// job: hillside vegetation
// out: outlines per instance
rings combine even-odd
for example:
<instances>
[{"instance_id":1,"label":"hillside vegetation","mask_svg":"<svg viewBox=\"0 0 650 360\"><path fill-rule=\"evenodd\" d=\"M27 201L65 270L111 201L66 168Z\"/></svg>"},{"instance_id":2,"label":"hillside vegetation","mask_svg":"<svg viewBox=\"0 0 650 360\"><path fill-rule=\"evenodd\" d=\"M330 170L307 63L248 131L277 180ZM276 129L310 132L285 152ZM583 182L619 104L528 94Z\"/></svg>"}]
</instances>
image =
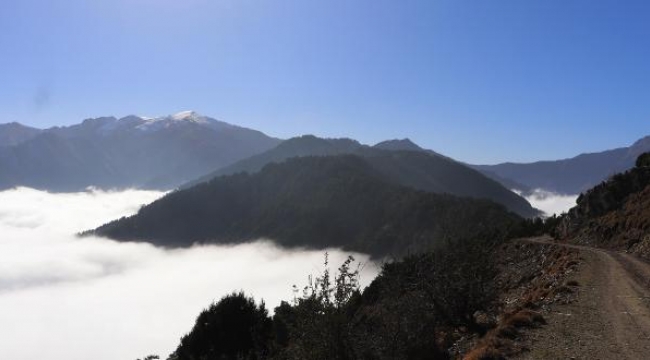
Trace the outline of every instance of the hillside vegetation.
<instances>
[{"instance_id":1,"label":"hillside vegetation","mask_svg":"<svg viewBox=\"0 0 650 360\"><path fill-rule=\"evenodd\" d=\"M158 245L173 247L189 246L195 243L239 243L268 237L283 246L316 248L337 247L378 256L407 254L431 248L445 239L469 237L491 229L509 229L519 224L521 218L499 205L489 201L424 192L395 184L363 158L350 155L295 158L283 163L266 165L261 172L253 174L242 173L217 178L189 189L174 192L143 208L134 216L117 220L102 226L90 233L121 240L148 241Z\"/></svg>"},{"instance_id":2,"label":"hillside vegetation","mask_svg":"<svg viewBox=\"0 0 650 360\"><path fill-rule=\"evenodd\" d=\"M546 324L542 310L552 304L572 301L574 289L564 284L568 275L574 271L578 262L577 251L529 242L508 241L499 233L490 233L467 239L454 239L433 251L407 257L398 261L385 263L379 276L364 290L359 287L359 267L351 256L334 273L329 270L326 253L324 270L309 279L304 287L294 286L294 299L279 304L271 317L264 303L258 303L243 293L235 292L212 304L200 314L191 330L183 337L169 360L264 359L303 360L402 359L501 359L527 351L526 330Z\"/></svg>"},{"instance_id":3,"label":"hillside vegetation","mask_svg":"<svg viewBox=\"0 0 650 360\"><path fill-rule=\"evenodd\" d=\"M259 171L265 166L272 163L280 163L295 157L316 156L327 156L347 154L363 157L369 165L395 184L402 185L429 192L491 200L504 206L523 217L532 217L540 215L526 200L479 172L449 158L428 150L424 150L407 139L386 141L370 147L349 139L323 139L308 135L286 140L276 147L265 152L240 161L204 176L181 187L185 189L197 184L225 175L231 175L243 172L251 174Z\"/></svg>"},{"instance_id":4,"label":"hillside vegetation","mask_svg":"<svg viewBox=\"0 0 650 360\"><path fill-rule=\"evenodd\" d=\"M562 238L582 244L628 251L646 258L650 259L650 161L648 161L650 154L646 153L637 159L636 167L624 173L617 174L580 196L577 201L577 206L571 209L568 214L564 216L559 227L558 232Z\"/></svg>"},{"instance_id":5,"label":"hillside vegetation","mask_svg":"<svg viewBox=\"0 0 650 360\"><path fill-rule=\"evenodd\" d=\"M493 280L498 271L491 255L496 238L459 242L451 249L409 257L399 262L385 264L381 273L364 292L359 289L358 273L351 257L334 273L326 270L312 278L304 288L296 288L295 298L278 306L273 317L269 317L264 304L256 305L253 299L241 293L234 293L213 304L199 315L192 330L182 338L176 351L169 358L176 360L220 359L320 359L324 360L365 359L446 359L451 357L447 349L464 334L485 331L484 325L478 324L473 314L479 311L486 311L493 305L497 295Z\"/></svg>"}]
</instances>

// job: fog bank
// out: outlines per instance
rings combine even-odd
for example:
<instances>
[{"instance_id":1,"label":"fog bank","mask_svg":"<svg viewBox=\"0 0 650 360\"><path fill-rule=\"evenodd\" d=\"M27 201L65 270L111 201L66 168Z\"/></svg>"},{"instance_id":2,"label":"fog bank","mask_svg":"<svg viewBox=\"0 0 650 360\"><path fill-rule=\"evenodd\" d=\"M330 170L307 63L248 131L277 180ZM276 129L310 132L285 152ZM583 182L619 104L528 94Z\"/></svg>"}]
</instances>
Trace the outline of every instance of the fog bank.
<instances>
[{"instance_id":1,"label":"fog bank","mask_svg":"<svg viewBox=\"0 0 650 360\"><path fill-rule=\"evenodd\" d=\"M520 192L515 190L520 196L524 196L527 201L534 207L544 212L546 216L552 216L553 214L560 215L576 205L576 200L579 195L563 195L541 189L536 189L530 194L524 195Z\"/></svg>"},{"instance_id":2,"label":"fog bank","mask_svg":"<svg viewBox=\"0 0 650 360\"><path fill-rule=\"evenodd\" d=\"M25 188L0 192L0 323L2 323L0 349L3 358L19 360L46 359L133 359L154 353L164 358L174 349L182 335L190 330L197 315L213 301L234 290L243 290L257 299L264 299L271 310L282 300L292 299L291 285L305 285L307 275L322 270L323 251L290 251L278 248L268 241L235 246L201 246L188 249L166 250L142 243L122 243L100 238L76 238L73 233L95 227L115 218L134 213L142 205L164 195L158 192L132 190L119 192L92 191L70 194L53 194ZM333 270L347 257L348 253L330 250L330 260ZM377 273L375 266L367 265L362 272L362 283L367 285ZM356 259L366 262L367 256L355 254Z\"/></svg>"}]
</instances>

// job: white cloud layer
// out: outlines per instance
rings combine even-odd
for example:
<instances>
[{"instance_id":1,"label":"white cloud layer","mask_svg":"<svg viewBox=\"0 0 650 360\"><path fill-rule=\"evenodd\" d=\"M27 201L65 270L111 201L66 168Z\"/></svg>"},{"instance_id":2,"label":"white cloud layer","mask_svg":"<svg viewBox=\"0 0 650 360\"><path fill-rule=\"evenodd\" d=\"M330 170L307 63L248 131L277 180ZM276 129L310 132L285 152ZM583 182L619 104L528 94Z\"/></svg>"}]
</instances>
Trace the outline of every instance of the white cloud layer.
<instances>
[{"instance_id":1,"label":"white cloud layer","mask_svg":"<svg viewBox=\"0 0 650 360\"><path fill-rule=\"evenodd\" d=\"M140 191L106 192L96 191L68 194L55 194L23 188L0 192L0 339L0 352L3 358L15 360L50 359L132 360L153 353L166 357L175 348L180 337L190 330L197 315L213 301L234 290L243 290L259 299L263 298L271 309L281 301L292 299L291 284L304 285L307 275L322 270L323 251L289 251L277 248L268 242L231 246L204 246L187 249L166 250L142 243L121 243L99 238L75 238L74 233L100 225L105 222L137 211L138 207L161 196L160 192ZM330 263L336 267L347 257L347 253L330 249ZM362 282L367 285L377 273L377 267L367 265L362 273ZM368 261L366 256L355 254L357 260Z\"/></svg>"},{"instance_id":2,"label":"white cloud layer","mask_svg":"<svg viewBox=\"0 0 650 360\"><path fill-rule=\"evenodd\" d=\"M530 195L523 195L529 203L534 207L543 211L546 216L551 216L554 214L560 215L576 205L576 200L579 195L563 195L541 189L535 189ZM515 190L520 196L522 193Z\"/></svg>"}]
</instances>

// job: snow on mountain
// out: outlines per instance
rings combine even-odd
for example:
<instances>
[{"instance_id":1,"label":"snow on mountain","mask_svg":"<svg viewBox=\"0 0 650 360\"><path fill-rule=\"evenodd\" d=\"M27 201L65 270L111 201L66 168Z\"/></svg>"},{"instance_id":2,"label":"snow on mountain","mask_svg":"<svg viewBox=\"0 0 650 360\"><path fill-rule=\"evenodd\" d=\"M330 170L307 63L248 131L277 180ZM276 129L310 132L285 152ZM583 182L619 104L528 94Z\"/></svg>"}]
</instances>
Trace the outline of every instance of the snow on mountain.
<instances>
[{"instance_id":1,"label":"snow on mountain","mask_svg":"<svg viewBox=\"0 0 650 360\"><path fill-rule=\"evenodd\" d=\"M192 111L184 111L179 113L153 118L131 115L120 118L112 117L88 118L77 124L40 130L27 128L18 124L0 125L0 189L18 186L25 186L54 191L75 191L91 186L102 188L142 187L161 189L170 189L222 167L265 151L277 145L281 141L256 130L228 124Z\"/></svg>"},{"instance_id":2,"label":"snow on mountain","mask_svg":"<svg viewBox=\"0 0 650 360\"><path fill-rule=\"evenodd\" d=\"M109 135L117 131L134 129L146 133L154 132L173 127L181 126L189 124L204 126L217 131L226 128L233 128L236 126L208 117L204 116L194 111L183 111L172 115L153 117L130 115L119 119L113 118L99 118L86 120L89 124L93 124L97 132L103 135Z\"/></svg>"},{"instance_id":3,"label":"snow on mountain","mask_svg":"<svg viewBox=\"0 0 650 360\"><path fill-rule=\"evenodd\" d=\"M195 112L195 111L190 110L188 111L182 111L170 116L173 120L186 120L196 122L206 122L207 118Z\"/></svg>"}]
</instances>

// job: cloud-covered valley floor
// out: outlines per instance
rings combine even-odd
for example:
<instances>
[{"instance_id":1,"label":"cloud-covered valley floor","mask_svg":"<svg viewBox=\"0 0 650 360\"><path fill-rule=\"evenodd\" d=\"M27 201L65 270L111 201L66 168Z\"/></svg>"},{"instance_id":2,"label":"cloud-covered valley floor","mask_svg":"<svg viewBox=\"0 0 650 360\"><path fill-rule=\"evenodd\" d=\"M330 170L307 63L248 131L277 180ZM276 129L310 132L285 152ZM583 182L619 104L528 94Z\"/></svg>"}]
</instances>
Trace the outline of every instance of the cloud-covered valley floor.
<instances>
[{"instance_id":1,"label":"cloud-covered valley floor","mask_svg":"<svg viewBox=\"0 0 650 360\"><path fill-rule=\"evenodd\" d=\"M560 215L576 205L576 200L579 195L563 195L541 189L535 189L532 193L525 195L526 200L534 207L543 211L546 216L552 216L553 214ZM516 190L512 190L520 195L522 195L522 193Z\"/></svg>"},{"instance_id":2,"label":"cloud-covered valley floor","mask_svg":"<svg viewBox=\"0 0 650 360\"><path fill-rule=\"evenodd\" d=\"M135 359L153 353L165 357L174 349L181 335L190 330L198 313L213 301L235 290L244 290L258 299L264 299L271 309L281 301L292 299L291 285L305 285L307 275L322 271L323 251L289 251L277 248L267 241L235 246L199 246L188 249L166 250L142 243L121 243L99 238L76 238L74 234L122 216L135 213L139 207L163 195L159 192L129 190L118 192L91 191L68 194L55 194L24 188L0 192L0 323L2 323L0 349L3 358L18 360L47 359ZM361 275L362 283L367 285L376 275L377 267L367 263ZM337 267L349 254L330 249L330 263ZM367 257L355 253L356 259L366 262Z\"/></svg>"}]
</instances>

